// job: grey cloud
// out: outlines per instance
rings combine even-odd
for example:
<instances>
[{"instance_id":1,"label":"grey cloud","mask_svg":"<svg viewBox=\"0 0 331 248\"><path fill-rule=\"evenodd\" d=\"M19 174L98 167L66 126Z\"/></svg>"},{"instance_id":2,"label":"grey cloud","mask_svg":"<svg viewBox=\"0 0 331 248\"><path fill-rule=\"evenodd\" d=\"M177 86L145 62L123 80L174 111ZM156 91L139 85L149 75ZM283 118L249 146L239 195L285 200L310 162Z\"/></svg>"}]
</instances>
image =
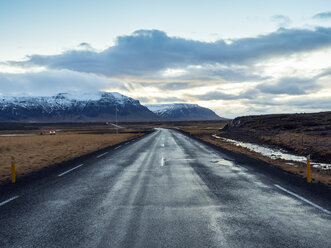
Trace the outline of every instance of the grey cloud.
<instances>
[{"instance_id":1,"label":"grey cloud","mask_svg":"<svg viewBox=\"0 0 331 248\"><path fill-rule=\"evenodd\" d=\"M311 79L307 79L292 77L284 77L286 78L282 78L277 82L275 83L261 84L256 88L260 90L260 91L264 93L274 94L278 94L297 95L305 94L309 91L316 89L317 87L315 80Z\"/></svg>"},{"instance_id":2,"label":"grey cloud","mask_svg":"<svg viewBox=\"0 0 331 248\"><path fill-rule=\"evenodd\" d=\"M139 103L145 104L150 102L152 100L150 98L146 97L138 97L140 98L135 98L141 102Z\"/></svg>"},{"instance_id":3,"label":"grey cloud","mask_svg":"<svg viewBox=\"0 0 331 248\"><path fill-rule=\"evenodd\" d=\"M234 82L253 81L259 81L264 80L269 78L263 77L259 75L252 73L252 66L236 66L214 65L216 66L210 65L206 65L200 68L192 68L188 69L188 74L178 78L187 79L190 77L194 76L194 78L202 78L204 81L209 80L217 80L222 79L228 81Z\"/></svg>"},{"instance_id":4,"label":"grey cloud","mask_svg":"<svg viewBox=\"0 0 331 248\"><path fill-rule=\"evenodd\" d=\"M54 69L67 69L80 72L84 72L100 74L111 76L130 75L139 75L154 74L167 68L172 68L185 67L189 65L214 64L234 65L238 64L242 65L265 59L324 48L331 45L331 28L318 27L313 30L303 29L288 29L282 28L272 33L251 38L245 38L233 40L229 43L223 40L219 40L215 42L204 42L191 40L175 37L170 37L164 32L157 30L139 30L130 35L118 37L115 45L101 52L86 50L71 50L62 54L54 55L34 55L28 56L26 61L20 62L10 62L11 64L23 66L43 66Z\"/></svg>"},{"instance_id":5,"label":"grey cloud","mask_svg":"<svg viewBox=\"0 0 331 248\"><path fill-rule=\"evenodd\" d=\"M323 111L330 111L331 107L331 99L327 97L314 98L305 96L299 96L295 98L288 100L277 99L277 100L271 97L263 97L259 99L253 99L248 101L249 105L258 105L274 107L279 107L277 108L282 109L285 107L292 108L297 108L301 109L301 113L304 110L309 109L312 111L318 110Z\"/></svg>"},{"instance_id":6,"label":"grey cloud","mask_svg":"<svg viewBox=\"0 0 331 248\"><path fill-rule=\"evenodd\" d=\"M323 19L321 20L331 19L331 11L326 11L328 12L322 12L317 14L313 16L313 19Z\"/></svg>"},{"instance_id":7,"label":"grey cloud","mask_svg":"<svg viewBox=\"0 0 331 248\"><path fill-rule=\"evenodd\" d=\"M84 47L91 47L89 43L85 42L83 42L79 44L79 46Z\"/></svg>"},{"instance_id":8,"label":"grey cloud","mask_svg":"<svg viewBox=\"0 0 331 248\"><path fill-rule=\"evenodd\" d=\"M211 92L201 95L196 95L191 97L193 97L200 100L206 100L204 101L213 100L233 100L238 99L238 96L229 94L227 94L220 92Z\"/></svg>"},{"instance_id":9,"label":"grey cloud","mask_svg":"<svg viewBox=\"0 0 331 248\"><path fill-rule=\"evenodd\" d=\"M249 99L253 99L257 96L259 92L257 90L253 89L249 90L237 95L232 94L228 94L221 92L217 91L213 92L209 92L205 94L199 95L190 95L190 97L192 97L198 100L202 100L206 101L213 100L232 100Z\"/></svg>"},{"instance_id":10,"label":"grey cloud","mask_svg":"<svg viewBox=\"0 0 331 248\"><path fill-rule=\"evenodd\" d=\"M279 27L287 27L291 22L290 18L288 16L282 15L274 15L271 20L272 20L272 21L277 23Z\"/></svg>"},{"instance_id":11,"label":"grey cloud","mask_svg":"<svg viewBox=\"0 0 331 248\"><path fill-rule=\"evenodd\" d=\"M81 43L80 43L78 47L82 49L89 50L94 50L92 46L88 43L87 42L83 42Z\"/></svg>"},{"instance_id":12,"label":"grey cloud","mask_svg":"<svg viewBox=\"0 0 331 248\"><path fill-rule=\"evenodd\" d=\"M172 102L170 103L179 102L186 102L186 100L185 99L181 99L176 97L172 97L160 98L156 97L158 98L153 98L159 103L167 103Z\"/></svg>"},{"instance_id":13,"label":"grey cloud","mask_svg":"<svg viewBox=\"0 0 331 248\"><path fill-rule=\"evenodd\" d=\"M209 100L236 100L249 101L249 103L255 103L256 100L258 104L262 98L264 103L268 102L269 105L279 105L271 101L273 97L270 95L277 95L281 94L292 95L304 95L308 93L313 91L318 90L324 86L319 84L318 84L317 80L322 77L331 75L331 69L327 69L313 77L309 78L290 77L286 77L282 78L276 82L270 83L260 83L254 88L249 89L238 94L229 94L219 91L209 92L205 94L199 95L187 95L195 99L208 101Z\"/></svg>"},{"instance_id":14,"label":"grey cloud","mask_svg":"<svg viewBox=\"0 0 331 248\"><path fill-rule=\"evenodd\" d=\"M192 88L196 86L194 83L182 82L169 82L171 83L167 83L155 84L156 87L165 90L180 90L185 89Z\"/></svg>"},{"instance_id":15,"label":"grey cloud","mask_svg":"<svg viewBox=\"0 0 331 248\"><path fill-rule=\"evenodd\" d=\"M274 83L265 83L259 84L256 88L260 90L260 91L264 93L275 94L300 95L302 95L315 90L322 88L322 85L319 85L317 81L321 78L326 77L331 75L331 67L326 69L314 76L310 78L290 77L286 77L282 78L276 82Z\"/></svg>"},{"instance_id":16,"label":"grey cloud","mask_svg":"<svg viewBox=\"0 0 331 248\"><path fill-rule=\"evenodd\" d=\"M190 88L194 87L194 83L186 82L161 82L155 81L153 82L137 82L131 83L132 87L134 88L135 85L139 85L145 87L154 87L165 90L178 90L183 89Z\"/></svg>"},{"instance_id":17,"label":"grey cloud","mask_svg":"<svg viewBox=\"0 0 331 248\"><path fill-rule=\"evenodd\" d=\"M163 98L159 97L139 97L139 101L144 104L163 103L167 103L182 102L186 102L186 100L185 99L181 99L176 97L167 97Z\"/></svg>"},{"instance_id":18,"label":"grey cloud","mask_svg":"<svg viewBox=\"0 0 331 248\"><path fill-rule=\"evenodd\" d=\"M329 68L324 70L316 76L314 78L318 79L324 77L331 76L331 68Z\"/></svg>"},{"instance_id":19,"label":"grey cloud","mask_svg":"<svg viewBox=\"0 0 331 248\"><path fill-rule=\"evenodd\" d=\"M160 82L157 81L153 82L141 82L131 83L131 87L134 88L137 84L144 87L154 87L163 90L169 91L173 91L185 89L188 89L196 87L204 86L208 85L208 83L204 83L200 82L201 83L191 82Z\"/></svg>"},{"instance_id":20,"label":"grey cloud","mask_svg":"<svg viewBox=\"0 0 331 248\"><path fill-rule=\"evenodd\" d=\"M286 102L286 105L296 106L298 107L312 109L320 109L326 111L330 111L331 109L331 99L326 97L317 99L307 99L306 97L303 99L297 99Z\"/></svg>"},{"instance_id":21,"label":"grey cloud","mask_svg":"<svg viewBox=\"0 0 331 248\"><path fill-rule=\"evenodd\" d=\"M224 79L224 80L231 81L241 82L242 81L258 81L263 80L268 78L266 77L262 77L259 75L253 74L246 71L242 69L233 69L228 68L226 69L220 69L219 71L215 71L212 75L216 75Z\"/></svg>"},{"instance_id":22,"label":"grey cloud","mask_svg":"<svg viewBox=\"0 0 331 248\"><path fill-rule=\"evenodd\" d=\"M66 70L46 71L29 73L15 74L5 73L0 73L0 93L3 95L53 95L60 92L75 91L92 91L115 88L125 90L125 87L121 83L91 74L82 73Z\"/></svg>"}]
</instances>

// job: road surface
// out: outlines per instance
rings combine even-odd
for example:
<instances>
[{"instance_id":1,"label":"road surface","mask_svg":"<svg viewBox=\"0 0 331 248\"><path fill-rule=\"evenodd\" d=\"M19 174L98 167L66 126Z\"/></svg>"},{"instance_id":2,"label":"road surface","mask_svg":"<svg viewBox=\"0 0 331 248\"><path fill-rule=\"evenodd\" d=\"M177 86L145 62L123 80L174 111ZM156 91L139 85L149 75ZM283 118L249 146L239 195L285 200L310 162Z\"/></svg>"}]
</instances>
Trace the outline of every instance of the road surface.
<instances>
[{"instance_id":1,"label":"road surface","mask_svg":"<svg viewBox=\"0 0 331 248\"><path fill-rule=\"evenodd\" d=\"M0 247L174 247L327 247L331 247L331 221L330 200L315 202L314 197L294 188L255 170L248 164L239 164L232 158L176 131L163 129L159 129L143 138L100 154L81 163L61 168L60 172L30 183L25 186L0 194Z\"/></svg>"}]
</instances>

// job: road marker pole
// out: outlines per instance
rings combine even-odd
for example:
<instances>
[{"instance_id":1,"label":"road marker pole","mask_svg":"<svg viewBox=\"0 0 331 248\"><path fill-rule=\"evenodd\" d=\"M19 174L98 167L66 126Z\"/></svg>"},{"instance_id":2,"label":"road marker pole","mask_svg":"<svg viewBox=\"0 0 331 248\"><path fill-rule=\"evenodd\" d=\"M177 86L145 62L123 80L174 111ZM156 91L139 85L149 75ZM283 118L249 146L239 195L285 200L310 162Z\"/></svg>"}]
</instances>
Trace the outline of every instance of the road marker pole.
<instances>
[{"instance_id":1,"label":"road marker pole","mask_svg":"<svg viewBox=\"0 0 331 248\"><path fill-rule=\"evenodd\" d=\"M16 167L15 157L12 153L11 158L11 177L12 183L15 183L16 181L16 170L15 166Z\"/></svg>"},{"instance_id":2,"label":"road marker pole","mask_svg":"<svg viewBox=\"0 0 331 248\"><path fill-rule=\"evenodd\" d=\"M307 182L310 183L311 183L311 168L310 159L310 155L308 155L307 158Z\"/></svg>"}]
</instances>

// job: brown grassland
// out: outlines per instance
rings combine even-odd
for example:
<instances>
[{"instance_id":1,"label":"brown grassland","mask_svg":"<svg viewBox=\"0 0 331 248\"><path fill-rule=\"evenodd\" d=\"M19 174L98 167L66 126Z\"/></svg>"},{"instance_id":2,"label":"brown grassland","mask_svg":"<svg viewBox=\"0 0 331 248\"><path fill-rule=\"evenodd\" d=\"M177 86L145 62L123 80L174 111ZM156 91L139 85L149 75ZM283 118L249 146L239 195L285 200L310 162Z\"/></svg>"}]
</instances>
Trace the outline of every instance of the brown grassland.
<instances>
[{"instance_id":1,"label":"brown grassland","mask_svg":"<svg viewBox=\"0 0 331 248\"><path fill-rule=\"evenodd\" d=\"M254 143L262 145L266 144L272 147L284 148L294 154L299 155L311 154L314 160L328 163L331 158L331 136L329 132L325 133L325 129L317 132L315 127L313 132L296 128L295 131L274 128L267 130L269 124L262 125L257 122L252 122L255 126L250 126L236 130L223 129L230 121L184 121L180 122L138 123L123 124L119 134L114 134L115 130L113 126L102 124L63 124L49 125L45 124L25 125L0 125L0 182L8 181L10 177L10 158L13 153L16 158L18 176L22 176L51 165L61 163L117 144L143 135L149 132L155 127L175 128L195 138L227 150L244 154L250 157L266 162L272 166L276 166L305 178L306 174L305 164L295 163L289 164L285 161L272 159L255 152L215 137L214 135L221 137ZM331 171L313 168L312 173L312 179L315 184L319 182L331 186ZM3 134L22 134L31 136L4 137ZM50 130L57 130L57 134L53 136L47 135ZM318 120L318 123L330 123L324 122Z\"/></svg>"},{"instance_id":2,"label":"brown grassland","mask_svg":"<svg viewBox=\"0 0 331 248\"><path fill-rule=\"evenodd\" d=\"M136 138L144 134L144 130L121 129L119 134L115 134L113 129L110 131L103 126L99 127L83 126L85 127L66 128L55 135L40 135L40 132L48 133L49 127L43 127L42 130L35 131L31 130L23 132L20 130L11 131L11 133L21 133L30 134L33 136L22 136L8 137L0 136L0 182L9 181L11 173L10 166L11 158L11 154L14 154L16 159L16 171L18 177L28 174L32 172L51 165L60 163L112 146L128 140ZM8 133L8 131L1 131L0 134Z\"/></svg>"},{"instance_id":3,"label":"brown grassland","mask_svg":"<svg viewBox=\"0 0 331 248\"><path fill-rule=\"evenodd\" d=\"M273 166L277 166L284 170L298 175L303 178L306 178L306 165L298 163L289 164L284 161L279 159L275 160L255 152L223 140L212 137L215 134L220 137L224 136L228 137L227 133L221 129L226 126L227 122L218 121L220 122L207 122L185 123L171 124L167 126L170 128L174 128L180 130L189 135L195 138L211 144L220 148L238 153L245 154L250 157L263 161ZM273 139L274 143L280 142L288 143L290 139L293 143L288 145L293 147L293 152L297 146L297 142L301 144L303 134L286 133L277 135L265 137L267 143L268 139ZM317 183L321 183L330 186L331 184L331 170L322 170L314 168L312 170L312 182ZM323 146L324 142L328 142L329 138L324 136L322 137L318 137L318 140L314 139L311 139L313 143L311 145L315 144L315 150L324 151L329 154L331 148L327 146ZM311 144L309 143L305 145L304 149L310 149L306 146ZM322 144L321 146L317 146L316 144ZM278 147L284 147L282 144ZM301 149L300 152L295 154L301 154ZM241 135L245 135L242 132Z\"/></svg>"}]
</instances>

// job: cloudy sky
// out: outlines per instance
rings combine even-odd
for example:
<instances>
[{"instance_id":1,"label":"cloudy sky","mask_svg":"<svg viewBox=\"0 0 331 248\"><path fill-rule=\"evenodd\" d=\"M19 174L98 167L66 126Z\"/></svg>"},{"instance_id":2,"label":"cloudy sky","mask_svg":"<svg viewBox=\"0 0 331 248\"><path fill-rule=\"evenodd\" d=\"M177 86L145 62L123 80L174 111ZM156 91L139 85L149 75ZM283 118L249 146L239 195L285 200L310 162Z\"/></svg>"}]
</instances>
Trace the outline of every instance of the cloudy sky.
<instances>
[{"instance_id":1,"label":"cloudy sky","mask_svg":"<svg viewBox=\"0 0 331 248\"><path fill-rule=\"evenodd\" d=\"M255 0L234 0L230 1L212 0L166 0L125 0L121 1L101 0L66 0L48 1L0 0L0 96L15 95L53 95L60 92L75 91L115 91L140 100L142 104L167 103L178 102L195 103L212 109L221 116L230 117L252 114L331 111L331 5L329 0L304 1L300 0L279 0L275 1Z\"/></svg>"}]
</instances>

